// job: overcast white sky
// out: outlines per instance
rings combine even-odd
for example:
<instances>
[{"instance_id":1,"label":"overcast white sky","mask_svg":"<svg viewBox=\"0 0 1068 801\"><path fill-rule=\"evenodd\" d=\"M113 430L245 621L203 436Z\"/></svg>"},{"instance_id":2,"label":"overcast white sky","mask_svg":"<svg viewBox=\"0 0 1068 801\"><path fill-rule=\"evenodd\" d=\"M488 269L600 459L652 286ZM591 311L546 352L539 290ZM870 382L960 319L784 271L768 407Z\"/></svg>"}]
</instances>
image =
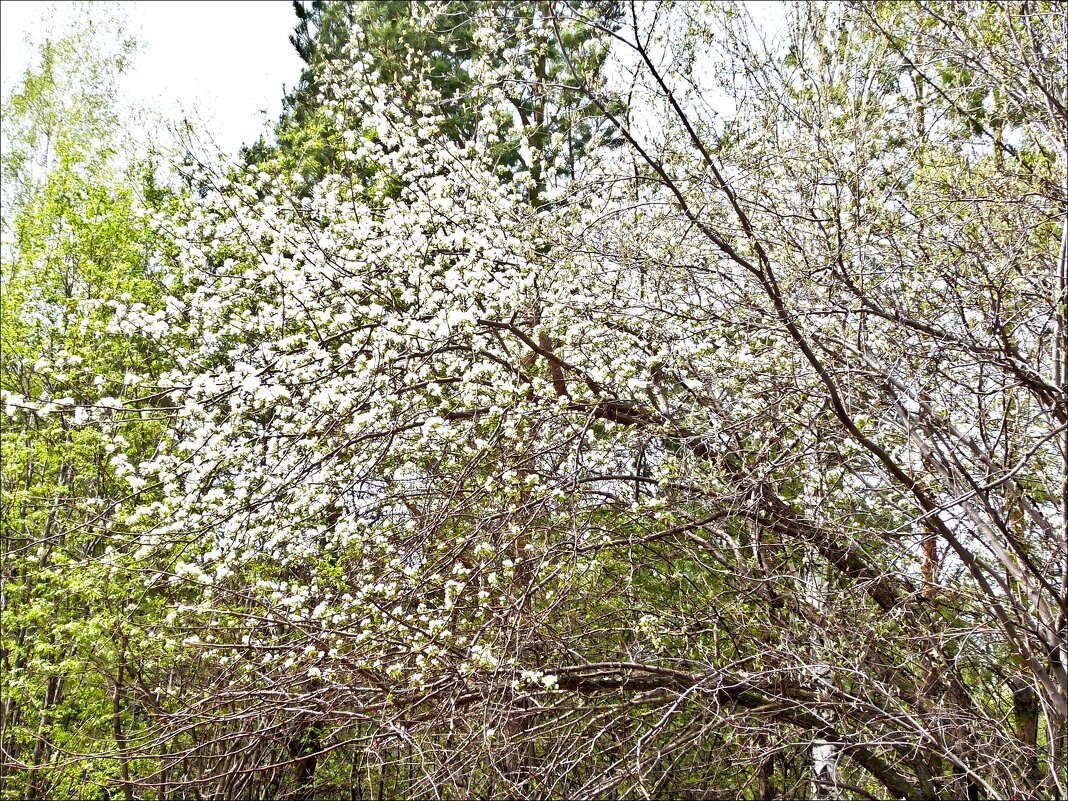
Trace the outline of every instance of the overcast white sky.
<instances>
[{"instance_id":1,"label":"overcast white sky","mask_svg":"<svg viewBox=\"0 0 1068 801\"><path fill-rule=\"evenodd\" d=\"M143 43L127 83L130 100L158 110L168 119L177 120L186 115L202 120L205 129L223 150L233 154L242 144L254 141L264 125L263 110L272 121L280 114L283 84L292 87L299 77L302 63L288 40L296 20L289 0L266 0L237 2L171 1L156 0L152 2L122 2L132 32ZM4 96L21 76L32 53L25 44L25 36L40 31L42 17L53 13L61 17L69 12L70 3L29 0L1 0L0 5L0 75Z\"/></svg>"},{"instance_id":2,"label":"overcast white sky","mask_svg":"<svg viewBox=\"0 0 1068 801\"><path fill-rule=\"evenodd\" d=\"M130 31L141 41L141 49L123 85L130 103L159 111L167 121L191 118L200 134L210 136L221 149L232 155L242 145L256 140L266 121L274 121L280 113L284 85L292 87L299 78L302 63L288 40L296 21L290 0L244 0L240 2L217 0L152 0L148 2L125 1L117 4L129 21ZM41 39L43 19L55 19L61 29L63 18L69 17L73 3L41 0L0 0L0 79L4 96L21 76L33 51L24 43L27 35ZM788 4L751 0L746 4L758 21L770 31L781 31Z\"/></svg>"}]
</instances>

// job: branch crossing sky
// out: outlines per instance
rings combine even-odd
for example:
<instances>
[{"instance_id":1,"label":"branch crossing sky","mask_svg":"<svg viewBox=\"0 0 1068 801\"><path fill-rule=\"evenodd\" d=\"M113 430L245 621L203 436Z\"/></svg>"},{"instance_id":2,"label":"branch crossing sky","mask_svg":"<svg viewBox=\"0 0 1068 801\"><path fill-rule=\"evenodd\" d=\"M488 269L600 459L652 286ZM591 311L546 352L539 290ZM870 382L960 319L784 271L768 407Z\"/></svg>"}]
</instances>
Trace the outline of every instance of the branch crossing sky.
<instances>
[{"instance_id":1,"label":"branch crossing sky","mask_svg":"<svg viewBox=\"0 0 1068 801\"><path fill-rule=\"evenodd\" d=\"M119 12L127 17L131 33L143 43L123 88L131 101L159 111L171 121L188 117L224 151L234 154L241 145L254 141L264 125L264 110L269 121L277 118L282 108L283 86L292 87L298 81L302 63L287 39L296 22L291 3L281 0L269 2L128 2L120 4ZM72 13L74 4L5 0L0 3L0 54L0 78L5 96L22 75L34 50L26 44L27 36L38 42L53 24L59 30Z\"/></svg>"}]
</instances>

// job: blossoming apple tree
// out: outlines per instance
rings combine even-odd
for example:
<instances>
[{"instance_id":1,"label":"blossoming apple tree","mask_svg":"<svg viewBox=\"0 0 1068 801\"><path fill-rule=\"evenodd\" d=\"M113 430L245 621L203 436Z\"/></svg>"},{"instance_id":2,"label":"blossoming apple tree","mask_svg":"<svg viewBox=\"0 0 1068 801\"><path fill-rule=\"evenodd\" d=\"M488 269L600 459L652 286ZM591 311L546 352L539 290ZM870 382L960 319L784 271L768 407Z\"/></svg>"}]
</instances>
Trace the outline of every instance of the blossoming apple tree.
<instances>
[{"instance_id":1,"label":"blossoming apple tree","mask_svg":"<svg viewBox=\"0 0 1068 801\"><path fill-rule=\"evenodd\" d=\"M444 100L412 54L406 90L394 92L357 47L323 70L319 108L337 130L331 157L348 165L314 181L274 164L190 167L191 201L154 222L176 287L153 311L122 307L109 320L112 334L149 335L174 368L144 383L170 420L160 445L121 476L138 502L121 523L135 537L125 569L163 609L146 632L171 662L153 661L151 718L121 750L145 768L123 784L171 798L195 784L202 795L654 796L726 792L745 797L960 797L1062 794L1068 659L1065 650L1065 224L1064 9L963 4L952 18L933 5L796 6L767 37L739 6L630 4L613 28L575 2L529 3L521 47L467 65L477 79L468 141L444 124ZM586 144L579 167L556 159L562 140L509 106L553 91L574 92L612 134ZM581 26L612 46L610 66L594 70L577 50ZM567 68L559 82L538 71L550 46Z\"/></svg>"}]
</instances>

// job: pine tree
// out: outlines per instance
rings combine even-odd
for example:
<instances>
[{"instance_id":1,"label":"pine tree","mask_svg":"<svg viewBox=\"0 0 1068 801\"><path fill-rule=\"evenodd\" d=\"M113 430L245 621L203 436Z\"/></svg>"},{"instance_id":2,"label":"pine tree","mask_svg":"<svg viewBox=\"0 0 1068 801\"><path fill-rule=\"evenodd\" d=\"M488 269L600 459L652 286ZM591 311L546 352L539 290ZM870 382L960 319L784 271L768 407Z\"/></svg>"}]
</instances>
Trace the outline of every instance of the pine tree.
<instances>
[{"instance_id":1,"label":"pine tree","mask_svg":"<svg viewBox=\"0 0 1068 801\"><path fill-rule=\"evenodd\" d=\"M338 0L293 0L297 24L289 39L306 65L297 86L286 95L283 115L276 125L273 143L263 139L245 151L245 160L256 165L276 160L281 168L303 174L310 188L325 174L346 172L335 122L323 114L325 64L342 56L350 41L357 51L370 59L381 86L390 88L405 102L413 102L418 79L428 80L439 95L444 129L459 144L474 138L481 116L492 103L494 113L512 121L503 140L493 147L505 177L528 167L534 178L533 201L544 192L543 164L552 163L558 175L574 176L583 155L599 140L611 140L602 111L585 97L571 74L572 67L587 76L600 74L608 54L608 32L618 26L623 16L620 0L593 0L571 4L555 4L544 1L494 5L466 0L438 2L387 0L355 4ZM493 98L486 91L486 70L502 76L496 87L502 92ZM523 154L523 138L538 157Z\"/></svg>"}]
</instances>

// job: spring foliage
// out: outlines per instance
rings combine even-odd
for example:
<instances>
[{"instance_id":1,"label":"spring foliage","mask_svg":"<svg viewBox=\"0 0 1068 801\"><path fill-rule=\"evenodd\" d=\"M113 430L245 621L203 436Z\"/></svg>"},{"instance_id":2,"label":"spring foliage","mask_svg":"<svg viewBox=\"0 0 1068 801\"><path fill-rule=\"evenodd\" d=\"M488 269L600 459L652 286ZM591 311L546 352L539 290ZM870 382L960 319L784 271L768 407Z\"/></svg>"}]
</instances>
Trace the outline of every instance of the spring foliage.
<instances>
[{"instance_id":1,"label":"spring foliage","mask_svg":"<svg viewBox=\"0 0 1068 801\"><path fill-rule=\"evenodd\" d=\"M239 166L208 158L175 166L184 194L88 160L51 167L42 192L20 206L4 266L4 768L13 795L61 796L89 786L134 798L567 796L924 797L1063 795L1068 656L1065 638L1065 223L1064 8L965 4L951 20L923 5L793 6L778 43L766 41L739 5L622 5L600 26L601 4L537 2L498 12L447 3L403 22L434 43L452 14L471 45L462 94L433 69L438 52L393 51L385 68L354 18L349 44L315 63L312 149L260 148ZM498 47L502 18L515 14L523 34Z\"/></svg>"}]
</instances>

